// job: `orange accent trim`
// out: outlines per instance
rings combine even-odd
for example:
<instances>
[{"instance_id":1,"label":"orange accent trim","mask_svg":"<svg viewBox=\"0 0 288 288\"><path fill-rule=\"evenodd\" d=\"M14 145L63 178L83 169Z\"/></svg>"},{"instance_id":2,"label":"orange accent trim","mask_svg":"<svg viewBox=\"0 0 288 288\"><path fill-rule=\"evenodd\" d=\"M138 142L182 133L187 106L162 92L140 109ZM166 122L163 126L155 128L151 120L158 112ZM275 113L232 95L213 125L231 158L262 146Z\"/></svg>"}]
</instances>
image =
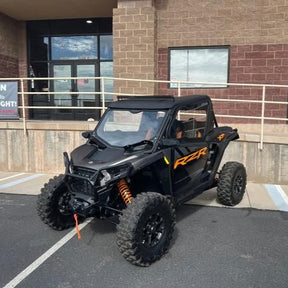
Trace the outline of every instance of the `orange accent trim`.
<instances>
[{"instance_id":1,"label":"orange accent trim","mask_svg":"<svg viewBox=\"0 0 288 288\"><path fill-rule=\"evenodd\" d=\"M75 227L77 232L78 240L82 239L81 238L81 236L78 224L78 218L77 214L74 214L75 223Z\"/></svg>"},{"instance_id":2,"label":"orange accent trim","mask_svg":"<svg viewBox=\"0 0 288 288\"><path fill-rule=\"evenodd\" d=\"M122 198L125 203L126 204L130 203L132 199L132 195L129 188L127 183L125 179L122 179L118 182L117 186L119 190L120 194Z\"/></svg>"},{"instance_id":3,"label":"orange accent trim","mask_svg":"<svg viewBox=\"0 0 288 288\"><path fill-rule=\"evenodd\" d=\"M174 164L174 169L175 169L180 165L184 166L188 163L194 160L198 160L200 157L205 155L208 149L209 148L205 147L201 149L186 156L178 159L176 161Z\"/></svg>"},{"instance_id":4,"label":"orange accent trim","mask_svg":"<svg viewBox=\"0 0 288 288\"><path fill-rule=\"evenodd\" d=\"M217 137L218 141L222 141L225 136L225 134L223 133L221 134Z\"/></svg>"}]
</instances>

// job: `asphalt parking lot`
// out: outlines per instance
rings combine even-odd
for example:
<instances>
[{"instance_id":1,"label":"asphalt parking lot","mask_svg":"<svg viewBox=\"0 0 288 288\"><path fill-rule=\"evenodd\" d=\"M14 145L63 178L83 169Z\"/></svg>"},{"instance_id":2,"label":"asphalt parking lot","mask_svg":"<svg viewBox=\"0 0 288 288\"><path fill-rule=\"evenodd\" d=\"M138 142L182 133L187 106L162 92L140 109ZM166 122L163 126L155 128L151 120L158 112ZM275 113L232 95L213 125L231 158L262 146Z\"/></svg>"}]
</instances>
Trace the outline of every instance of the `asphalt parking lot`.
<instances>
[{"instance_id":1,"label":"asphalt parking lot","mask_svg":"<svg viewBox=\"0 0 288 288\"><path fill-rule=\"evenodd\" d=\"M61 231L54 231L39 220L35 208L37 195L17 195L0 193L0 234L1 260L0 287L15 287L15 279L36 260L36 266L31 270L27 269L17 287L65 288L76 287L201 287L211 288L236 287L287 288L288 278L288 213L277 211L264 211L247 208L239 209L228 209L189 205L185 205L177 210L177 222L173 242L169 253L159 261L147 268L141 268L131 265L122 258L115 242L115 225L106 221L93 220L81 230L82 240L78 240L73 230ZM39 258L66 235L73 231L73 237L62 246L45 261L40 264Z\"/></svg>"}]
</instances>

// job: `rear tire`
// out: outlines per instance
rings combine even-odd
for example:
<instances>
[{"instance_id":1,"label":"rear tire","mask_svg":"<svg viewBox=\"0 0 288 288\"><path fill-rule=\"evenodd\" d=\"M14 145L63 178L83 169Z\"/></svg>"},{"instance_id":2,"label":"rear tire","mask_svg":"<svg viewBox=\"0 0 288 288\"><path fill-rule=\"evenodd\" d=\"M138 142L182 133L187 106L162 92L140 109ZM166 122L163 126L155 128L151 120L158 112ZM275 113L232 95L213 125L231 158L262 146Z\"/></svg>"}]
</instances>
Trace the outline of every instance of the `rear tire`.
<instances>
[{"instance_id":1,"label":"rear tire","mask_svg":"<svg viewBox=\"0 0 288 288\"><path fill-rule=\"evenodd\" d=\"M140 266L149 266L167 252L174 229L175 221L175 209L170 199L158 193L152 192L138 194L131 202L120 217L120 222L117 227L117 244L121 253L126 260L135 265Z\"/></svg>"},{"instance_id":2,"label":"rear tire","mask_svg":"<svg viewBox=\"0 0 288 288\"><path fill-rule=\"evenodd\" d=\"M217 197L219 202L224 205L230 206L234 206L240 203L242 199L245 192L246 186L247 175L246 174L246 170L242 163L234 162L227 162L223 167L220 175L217 190Z\"/></svg>"},{"instance_id":3,"label":"rear tire","mask_svg":"<svg viewBox=\"0 0 288 288\"><path fill-rule=\"evenodd\" d=\"M41 193L38 197L37 206L37 210L40 217L43 222L48 225L55 230L62 230L74 226L74 219L72 211L68 208L68 204L69 194L66 186L64 182L64 175L58 175L48 181L41 190Z\"/></svg>"}]
</instances>

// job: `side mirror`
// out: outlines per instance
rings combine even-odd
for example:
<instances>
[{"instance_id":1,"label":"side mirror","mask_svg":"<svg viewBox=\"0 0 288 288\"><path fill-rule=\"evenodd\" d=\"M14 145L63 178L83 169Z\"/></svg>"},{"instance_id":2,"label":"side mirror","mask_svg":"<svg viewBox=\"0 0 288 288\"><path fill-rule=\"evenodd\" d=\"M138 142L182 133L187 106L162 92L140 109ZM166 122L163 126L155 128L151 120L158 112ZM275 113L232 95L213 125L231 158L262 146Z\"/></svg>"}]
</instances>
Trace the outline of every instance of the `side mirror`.
<instances>
[{"instance_id":1,"label":"side mirror","mask_svg":"<svg viewBox=\"0 0 288 288\"><path fill-rule=\"evenodd\" d=\"M82 132L82 137L87 138L85 139L89 139L91 135L91 131L84 131L86 132Z\"/></svg>"},{"instance_id":2,"label":"side mirror","mask_svg":"<svg viewBox=\"0 0 288 288\"><path fill-rule=\"evenodd\" d=\"M168 147L173 147L178 146L180 142L179 141L178 139L172 138L164 138L166 139L162 139L160 143L161 146Z\"/></svg>"}]
</instances>

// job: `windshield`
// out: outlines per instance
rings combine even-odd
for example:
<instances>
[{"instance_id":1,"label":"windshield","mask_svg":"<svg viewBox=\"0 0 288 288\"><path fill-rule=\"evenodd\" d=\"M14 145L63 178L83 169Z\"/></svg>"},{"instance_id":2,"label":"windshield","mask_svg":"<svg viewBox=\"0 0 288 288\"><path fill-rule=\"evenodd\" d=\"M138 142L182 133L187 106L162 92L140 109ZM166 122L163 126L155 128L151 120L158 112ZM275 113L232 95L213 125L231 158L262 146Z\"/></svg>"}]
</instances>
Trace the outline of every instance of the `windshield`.
<instances>
[{"instance_id":1,"label":"windshield","mask_svg":"<svg viewBox=\"0 0 288 288\"><path fill-rule=\"evenodd\" d=\"M153 142L156 138L161 126L166 113L165 111L149 110L123 110L109 109L105 115L102 121L99 125L96 130L96 135L112 146L122 147L140 142L144 140L152 141ZM146 141L144 141L145 145Z\"/></svg>"}]
</instances>

